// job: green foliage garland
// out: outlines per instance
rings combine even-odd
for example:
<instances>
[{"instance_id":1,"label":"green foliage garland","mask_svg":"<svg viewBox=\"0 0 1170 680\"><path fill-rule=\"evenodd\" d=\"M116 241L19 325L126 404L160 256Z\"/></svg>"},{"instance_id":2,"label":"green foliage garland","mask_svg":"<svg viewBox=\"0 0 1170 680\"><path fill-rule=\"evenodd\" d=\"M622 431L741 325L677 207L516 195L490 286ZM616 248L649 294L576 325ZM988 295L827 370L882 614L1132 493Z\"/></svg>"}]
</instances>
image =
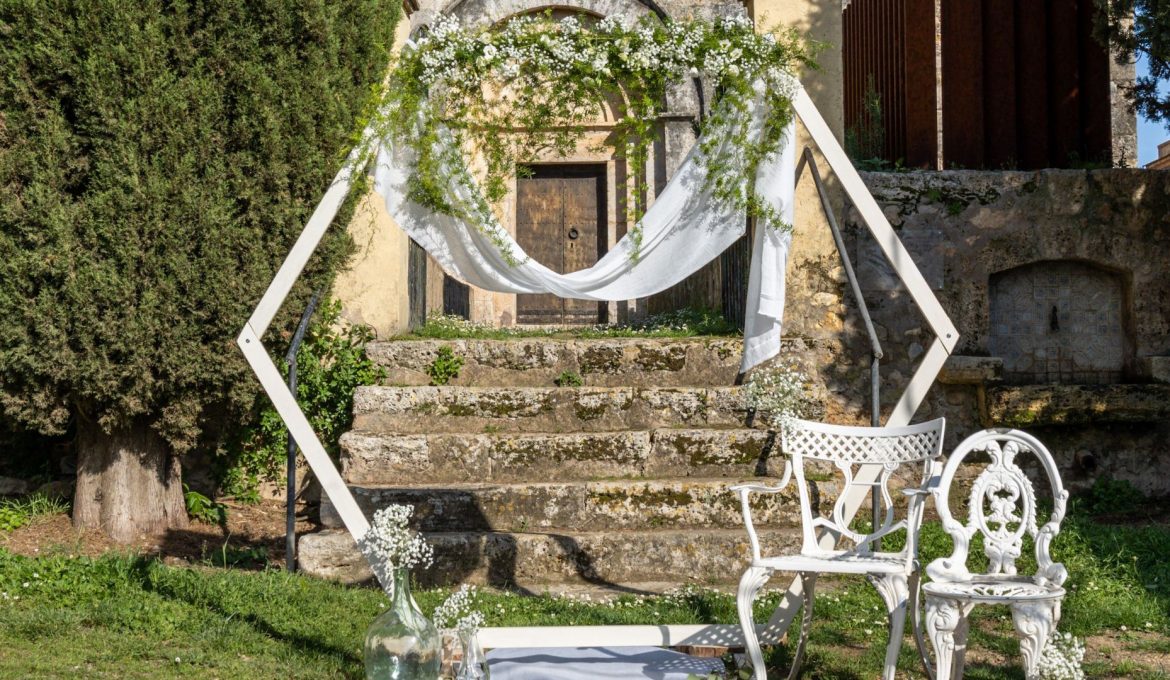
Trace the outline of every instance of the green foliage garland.
<instances>
[{"instance_id":1,"label":"green foliage garland","mask_svg":"<svg viewBox=\"0 0 1170 680\"><path fill-rule=\"evenodd\" d=\"M673 21L647 17L632 23L616 16L597 21L575 15L558 21L545 14L516 17L499 28L463 29L454 17L441 16L423 37L403 50L383 91L375 126L378 136L414 151L414 166L408 180L409 199L434 210L459 217L486 234L510 262L512 258L491 208L506 195L510 179L524 172L523 164L544 155L565 157L576 149L588 123L596 119L606 101L623 101L612 140L631 168L645 167L671 82L704 75L718 96L702 125L698 156L706 171L707 188L717 200L729 202L774 227L785 227L777 214L754 194L754 176L760 161L779 150L783 132L792 118L790 73L811 63L811 46L793 31L758 33L750 20L741 16L714 20ZM760 130L750 129L750 109L761 83L766 114ZM644 191L636 190L629 202L630 222L635 225L644 211ZM470 154L482 176L475 178L463 155ZM641 235L636 226L630 232L636 254Z\"/></svg>"}]
</instances>

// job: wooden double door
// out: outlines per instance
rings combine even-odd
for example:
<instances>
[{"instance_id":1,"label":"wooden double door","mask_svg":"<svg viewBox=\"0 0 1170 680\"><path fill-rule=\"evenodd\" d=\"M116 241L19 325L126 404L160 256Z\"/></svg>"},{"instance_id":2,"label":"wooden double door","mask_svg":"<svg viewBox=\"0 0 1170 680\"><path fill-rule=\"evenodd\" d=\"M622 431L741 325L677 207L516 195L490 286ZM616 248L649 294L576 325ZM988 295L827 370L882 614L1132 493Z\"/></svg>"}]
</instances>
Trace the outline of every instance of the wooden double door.
<instances>
[{"instance_id":1,"label":"wooden double door","mask_svg":"<svg viewBox=\"0 0 1170 680\"><path fill-rule=\"evenodd\" d=\"M555 272L567 273L592 267L607 250L606 166L602 164L581 165L538 165L530 167L531 175L517 179L516 208L516 237L519 244L529 256ZM589 325L606 321L606 304L594 301L567 299L550 294L519 294L517 298L517 322L523 324L562 325Z\"/></svg>"}]
</instances>

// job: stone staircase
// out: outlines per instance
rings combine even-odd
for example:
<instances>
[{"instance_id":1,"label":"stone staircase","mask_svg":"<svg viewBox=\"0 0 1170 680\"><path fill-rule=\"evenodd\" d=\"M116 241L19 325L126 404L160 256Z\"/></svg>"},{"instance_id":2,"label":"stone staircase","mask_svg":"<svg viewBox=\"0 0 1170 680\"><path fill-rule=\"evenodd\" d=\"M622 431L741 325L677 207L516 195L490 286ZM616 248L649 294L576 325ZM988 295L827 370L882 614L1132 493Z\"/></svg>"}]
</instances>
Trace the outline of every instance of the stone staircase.
<instances>
[{"instance_id":1,"label":"stone staircase","mask_svg":"<svg viewBox=\"0 0 1170 680\"><path fill-rule=\"evenodd\" d=\"M436 551L436 565L419 579L431 583L476 582L538 591L583 585L637 589L647 584L734 583L743 567L748 550L736 495L726 489L738 481L779 474L783 464L772 433L753 427L739 388L732 386L739 365L740 341L727 339L637 339L400 341L371 344L368 354L388 371L386 385L360 388L355 395L353 430L342 437L342 473L366 515L389 503L410 503ZM300 566L307 573L350 582L368 579L371 575L327 498L320 513L326 530L300 539ZM798 539L799 511L792 489L759 497L754 512L763 539L770 548L792 547ZM426 370L444 345L466 361L457 380L444 387L429 386ZM554 386L565 372L580 377L583 387Z\"/></svg>"}]
</instances>

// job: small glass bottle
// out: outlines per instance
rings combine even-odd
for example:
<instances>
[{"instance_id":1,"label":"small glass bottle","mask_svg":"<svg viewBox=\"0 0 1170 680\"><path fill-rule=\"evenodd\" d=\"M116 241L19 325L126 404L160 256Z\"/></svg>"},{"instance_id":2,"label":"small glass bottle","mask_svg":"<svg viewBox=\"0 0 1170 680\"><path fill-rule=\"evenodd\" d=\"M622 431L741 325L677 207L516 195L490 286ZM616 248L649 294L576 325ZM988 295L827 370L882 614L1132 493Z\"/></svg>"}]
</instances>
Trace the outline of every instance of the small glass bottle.
<instances>
[{"instance_id":1,"label":"small glass bottle","mask_svg":"<svg viewBox=\"0 0 1170 680\"><path fill-rule=\"evenodd\" d=\"M487 660L478 641L476 631L460 631L459 635L462 648L462 659L459 672L455 680L488 680L490 676Z\"/></svg>"}]
</instances>

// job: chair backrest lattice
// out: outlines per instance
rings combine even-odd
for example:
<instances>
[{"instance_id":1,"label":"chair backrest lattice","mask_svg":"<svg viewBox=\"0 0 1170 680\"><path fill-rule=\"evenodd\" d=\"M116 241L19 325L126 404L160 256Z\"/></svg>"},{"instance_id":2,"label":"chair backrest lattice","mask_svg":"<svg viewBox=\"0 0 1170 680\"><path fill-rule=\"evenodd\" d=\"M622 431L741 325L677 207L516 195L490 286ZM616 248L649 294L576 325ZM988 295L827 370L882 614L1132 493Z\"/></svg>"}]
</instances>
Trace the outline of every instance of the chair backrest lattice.
<instances>
[{"instance_id":1,"label":"chair backrest lattice","mask_svg":"<svg viewBox=\"0 0 1170 680\"><path fill-rule=\"evenodd\" d=\"M852 542L858 555L871 552L873 542L886 535L906 528L908 520L916 526L921 518L921 504L917 498L912 498L905 517L895 520L895 506L889 490L890 475L901 465L921 463L922 467L921 484L925 484L938 470L944 431L944 419L902 427L867 427L834 425L794 419L785 423L782 429L783 452L789 456L800 497L803 533L802 553L812 555L824 553L819 546L820 532L826 531ZM815 512L805 466L810 461L830 462L842 473L844 483L828 518ZM846 503L851 491L858 486L870 487L870 493L879 493L885 512L883 522L866 533L854 531L846 519ZM857 472L865 465L881 465L877 480L871 484L857 480ZM911 531L903 552L911 560L916 553L916 532Z\"/></svg>"},{"instance_id":2,"label":"chair backrest lattice","mask_svg":"<svg viewBox=\"0 0 1170 680\"><path fill-rule=\"evenodd\" d=\"M932 491L944 529L955 543L952 556L935 560L928 568L928 573L935 581L964 581L972 578L967 564L972 540L978 533L982 538L984 552L989 562L988 574L992 576L1016 576L1016 561L1022 553L1025 536L1032 538L1038 567L1036 577L1038 581L1062 584L1067 576L1065 568L1051 559L1050 544L1059 532L1066 510L1068 496L1051 453L1037 439L1019 430L989 429L975 434L963 441L947 461L937 486ZM960 522L951 514L950 497L955 477L962 463L973 454L986 454L990 461L975 479L969 492L966 523ZM1037 496L1032 482L1018 464L1018 456L1027 452L1036 457L1049 481L1053 498L1053 510L1046 523L1040 527L1037 516Z\"/></svg>"}]
</instances>

